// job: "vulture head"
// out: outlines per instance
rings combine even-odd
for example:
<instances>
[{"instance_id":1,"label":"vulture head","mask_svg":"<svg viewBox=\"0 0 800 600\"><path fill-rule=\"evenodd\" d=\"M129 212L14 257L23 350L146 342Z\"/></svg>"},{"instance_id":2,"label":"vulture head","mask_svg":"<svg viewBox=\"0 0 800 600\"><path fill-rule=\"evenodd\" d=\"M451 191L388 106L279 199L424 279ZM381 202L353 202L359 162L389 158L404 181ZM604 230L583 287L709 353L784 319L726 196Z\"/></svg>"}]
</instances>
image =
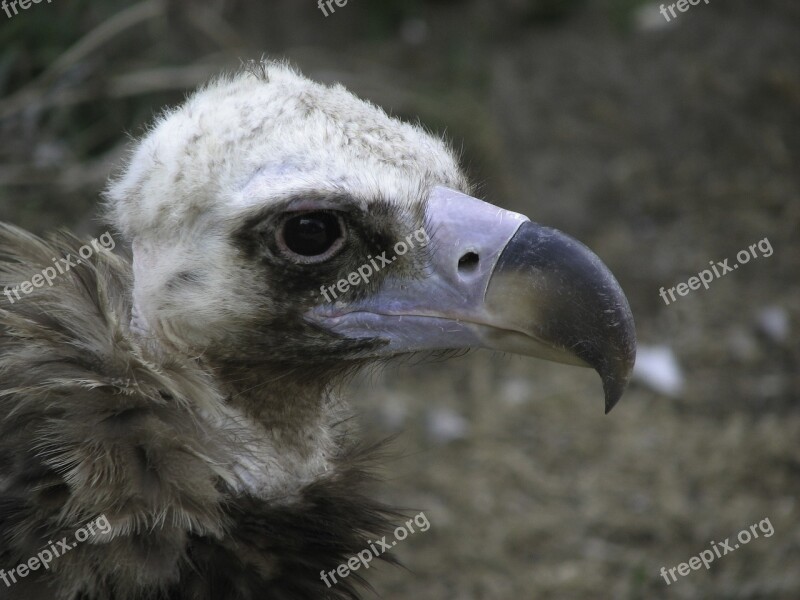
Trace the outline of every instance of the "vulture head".
<instances>
[{"instance_id":1,"label":"vulture head","mask_svg":"<svg viewBox=\"0 0 800 600\"><path fill-rule=\"evenodd\" d=\"M55 560L53 566L0 589L0 598L116 599L355 598L354 577L328 587L319 577L362 549L393 520L393 513L361 492L367 455L343 428L347 409L332 391L345 376L373 362L413 352L486 348L590 367L601 375L606 412L618 401L628 380L635 355L635 332L628 303L612 273L590 249L564 234L476 198L450 147L418 126L401 122L338 86L320 86L281 64L266 63L207 85L179 107L164 113L135 147L105 193L109 216L119 234L131 243L131 262L103 251L24 300L0 309L0 407L6 415L0 441L0 537L14 541L0 555L6 570L35 555L48 539L67 535L95 516L105 515L111 528ZM63 236L44 241L7 226L1 233L0 284L27 278L52 257L75 251L79 241Z\"/></svg>"}]
</instances>

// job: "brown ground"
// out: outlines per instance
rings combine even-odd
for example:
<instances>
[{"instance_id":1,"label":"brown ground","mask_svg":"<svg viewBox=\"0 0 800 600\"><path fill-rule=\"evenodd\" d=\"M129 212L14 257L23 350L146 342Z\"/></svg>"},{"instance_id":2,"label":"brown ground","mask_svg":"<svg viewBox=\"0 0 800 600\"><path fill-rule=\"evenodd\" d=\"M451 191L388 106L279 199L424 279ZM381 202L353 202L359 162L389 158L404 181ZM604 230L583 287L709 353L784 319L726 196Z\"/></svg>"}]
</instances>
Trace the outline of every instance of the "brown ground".
<instances>
[{"instance_id":1,"label":"brown ground","mask_svg":"<svg viewBox=\"0 0 800 600\"><path fill-rule=\"evenodd\" d=\"M371 438L398 432L397 459L388 465L384 493L394 503L425 511L432 528L412 536L393 550L410 570L382 567L371 579L381 598L452 600L531 598L655 598L800 599L800 350L797 340L800 315L800 10L795 0L713 1L692 8L669 27L642 30L635 18L647 9L658 24L657 2L633 0L529 0L372 3L354 0L329 17L294 0L267 3L215 2L202 11L177 1L147 18L76 56L63 50L126 2L39 4L11 20L0 17L0 218L40 231L65 224L80 231L99 230L91 221L96 194L120 151L124 129L135 133L162 104L180 101L181 93L238 56L285 55L315 79L338 80L404 117L415 118L453 138L489 199L568 232L591 246L614 271L631 301L642 345L670 345L685 373L685 391L671 398L635 383L611 415L603 417L600 384L594 373L525 359L477 353L437 365L398 365L355 383L351 391ZM666 307L657 294L767 236L775 252ZM658 572L670 568L767 517L775 534L757 539L668 587ZM762 333L756 317L765 307L777 307L789 316L791 332L783 341ZM432 431L447 416L459 417L456 440Z\"/></svg>"}]
</instances>

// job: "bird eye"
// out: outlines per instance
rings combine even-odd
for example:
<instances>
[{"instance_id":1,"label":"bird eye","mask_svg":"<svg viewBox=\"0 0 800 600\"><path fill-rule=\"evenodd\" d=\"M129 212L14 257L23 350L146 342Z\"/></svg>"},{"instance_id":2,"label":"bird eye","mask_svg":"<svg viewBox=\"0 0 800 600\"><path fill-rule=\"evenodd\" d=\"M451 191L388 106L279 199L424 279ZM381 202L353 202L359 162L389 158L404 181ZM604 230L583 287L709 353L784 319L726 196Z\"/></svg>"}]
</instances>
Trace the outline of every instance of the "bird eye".
<instances>
[{"instance_id":1,"label":"bird eye","mask_svg":"<svg viewBox=\"0 0 800 600\"><path fill-rule=\"evenodd\" d=\"M278 243L281 250L297 262L310 263L321 262L331 257L342 247L345 237L345 230L341 217L334 212L317 211L304 213L291 216L284 221L278 233Z\"/></svg>"}]
</instances>

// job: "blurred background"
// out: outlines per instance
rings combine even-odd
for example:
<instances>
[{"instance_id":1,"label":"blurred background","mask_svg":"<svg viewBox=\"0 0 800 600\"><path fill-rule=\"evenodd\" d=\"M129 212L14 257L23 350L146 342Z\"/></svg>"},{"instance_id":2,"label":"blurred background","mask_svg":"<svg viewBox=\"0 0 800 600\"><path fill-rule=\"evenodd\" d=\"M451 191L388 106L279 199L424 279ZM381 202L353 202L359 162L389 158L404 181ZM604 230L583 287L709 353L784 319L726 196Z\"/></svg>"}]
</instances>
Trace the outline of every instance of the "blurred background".
<instances>
[{"instance_id":1,"label":"blurred background","mask_svg":"<svg viewBox=\"0 0 800 600\"><path fill-rule=\"evenodd\" d=\"M666 22L658 0L351 0L325 17L313 1L55 0L0 17L0 218L40 233L64 227L85 235L106 230L97 219L98 194L129 143L160 110L180 102L195 86L251 57L285 58L316 80L341 83L402 118L419 121L453 141L484 198L575 236L594 249L616 274L632 305L641 345L635 381L615 411L603 417L601 385L594 372L479 351L444 363L402 362L358 380L350 389L367 437L398 436L379 493L394 504L425 512L432 526L393 549L408 570L382 566L369 574L379 598L424 600L642 598L800 599L800 168L800 4L795 0L709 0ZM766 237L775 251L666 306L658 289L669 288ZM775 534L757 539L668 586L659 574L768 517Z\"/></svg>"}]
</instances>

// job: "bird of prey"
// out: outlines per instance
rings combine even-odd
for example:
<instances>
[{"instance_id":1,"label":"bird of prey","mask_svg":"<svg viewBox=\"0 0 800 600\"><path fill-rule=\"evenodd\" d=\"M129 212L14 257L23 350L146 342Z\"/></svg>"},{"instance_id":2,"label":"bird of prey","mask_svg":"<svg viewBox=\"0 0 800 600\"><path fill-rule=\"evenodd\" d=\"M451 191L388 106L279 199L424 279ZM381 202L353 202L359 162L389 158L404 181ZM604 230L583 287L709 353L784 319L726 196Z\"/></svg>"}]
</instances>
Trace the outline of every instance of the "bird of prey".
<instances>
[{"instance_id":1,"label":"bird of prey","mask_svg":"<svg viewBox=\"0 0 800 600\"><path fill-rule=\"evenodd\" d=\"M263 62L211 82L178 107L162 114L138 142L104 194L114 238L129 244L130 260L97 244L90 246L64 232L42 239L7 224L0 231L0 369L0 600L289 600L358 598L362 582L358 572L331 585L321 579L391 529L401 517L367 493L374 450L360 443L348 423L348 408L335 390L359 368L409 353L481 347L592 367L603 380L606 411L618 401L629 378L635 354L635 330L627 300L608 268L587 247L558 231L476 198L449 145L415 125L401 122L342 88L314 83L283 63Z\"/></svg>"}]
</instances>

